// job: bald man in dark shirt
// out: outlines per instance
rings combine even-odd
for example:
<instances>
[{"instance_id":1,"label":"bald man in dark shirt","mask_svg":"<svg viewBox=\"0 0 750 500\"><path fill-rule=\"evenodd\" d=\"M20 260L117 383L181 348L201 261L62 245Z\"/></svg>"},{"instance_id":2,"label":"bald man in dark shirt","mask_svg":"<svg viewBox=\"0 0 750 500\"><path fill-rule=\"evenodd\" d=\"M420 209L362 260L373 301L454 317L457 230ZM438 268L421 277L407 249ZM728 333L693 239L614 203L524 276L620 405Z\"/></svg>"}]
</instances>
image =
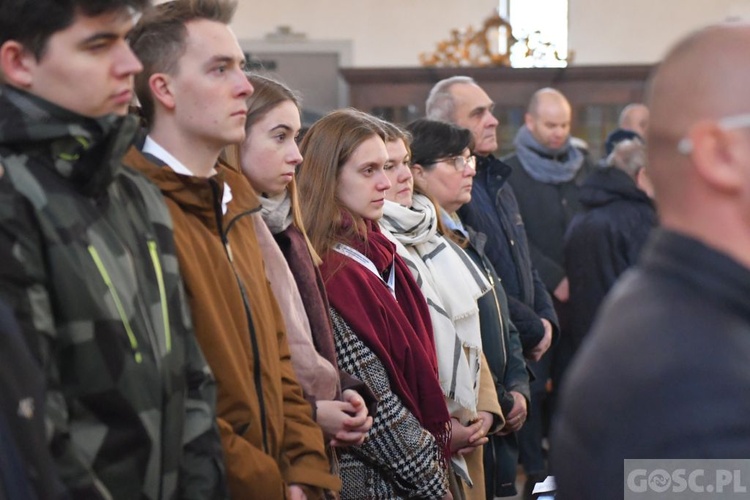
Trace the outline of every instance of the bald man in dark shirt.
<instances>
[{"instance_id":1,"label":"bald man in dark shirt","mask_svg":"<svg viewBox=\"0 0 750 500\"><path fill-rule=\"evenodd\" d=\"M750 448L750 398L746 397L750 384L750 119L750 55L750 26L743 24L712 26L685 38L670 51L653 76L647 103L652 113L648 137L648 172L654 186L662 227L653 233L637 267L626 274L610 294L567 377L552 441L552 466L559 485L558 500L616 498L626 490L624 459L747 459Z\"/></svg>"}]
</instances>

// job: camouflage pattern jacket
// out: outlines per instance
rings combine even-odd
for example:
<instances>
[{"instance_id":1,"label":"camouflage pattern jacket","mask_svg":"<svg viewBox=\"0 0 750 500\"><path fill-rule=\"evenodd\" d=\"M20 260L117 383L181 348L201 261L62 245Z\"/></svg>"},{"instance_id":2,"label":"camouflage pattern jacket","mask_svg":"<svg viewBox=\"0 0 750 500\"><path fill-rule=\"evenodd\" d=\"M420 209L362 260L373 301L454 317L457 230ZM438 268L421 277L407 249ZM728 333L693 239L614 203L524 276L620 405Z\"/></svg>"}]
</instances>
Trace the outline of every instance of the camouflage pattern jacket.
<instances>
[{"instance_id":1,"label":"camouflage pattern jacket","mask_svg":"<svg viewBox=\"0 0 750 500\"><path fill-rule=\"evenodd\" d=\"M221 447L215 423L215 381L194 338L174 251L171 220L158 190L141 176L121 166L121 158L129 146L136 128L134 121L111 116L95 120L85 118L6 85L0 89L0 294L12 307L30 347L43 368L47 385L45 412L49 444L60 476L74 498L167 499L225 497Z\"/></svg>"}]
</instances>

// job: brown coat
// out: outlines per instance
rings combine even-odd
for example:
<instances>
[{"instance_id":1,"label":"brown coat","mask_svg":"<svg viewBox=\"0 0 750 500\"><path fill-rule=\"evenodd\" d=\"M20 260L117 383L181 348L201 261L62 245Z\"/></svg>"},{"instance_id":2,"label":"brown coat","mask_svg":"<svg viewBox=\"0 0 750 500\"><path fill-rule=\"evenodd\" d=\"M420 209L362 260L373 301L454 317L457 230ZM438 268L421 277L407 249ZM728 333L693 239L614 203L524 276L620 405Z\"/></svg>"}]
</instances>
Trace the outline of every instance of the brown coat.
<instances>
[{"instance_id":1,"label":"brown coat","mask_svg":"<svg viewBox=\"0 0 750 500\"><path fill-rule=\"evenodd\" d=\"M321 431L312 419L310 407L304 399L293 371L282 317L265 275L263 262L255 232L254 219L260 217L258 199L246 179L239 173L221 164L217 165L218 174L208 179L179 175L167 167L157 165L137 151L131 150L124 162L144 174L161 189L173 219L178 258L191 307L197 338L218 382L217 416L224 450L230 492L233 498L281 499L285 497L285 486L293 483L314 487L305 491L321 495L323 489L340 489L340 481L330 474ZM225 182L230 186L233 198L223 216L220 202Z\"/></svg>"}]
</instances>

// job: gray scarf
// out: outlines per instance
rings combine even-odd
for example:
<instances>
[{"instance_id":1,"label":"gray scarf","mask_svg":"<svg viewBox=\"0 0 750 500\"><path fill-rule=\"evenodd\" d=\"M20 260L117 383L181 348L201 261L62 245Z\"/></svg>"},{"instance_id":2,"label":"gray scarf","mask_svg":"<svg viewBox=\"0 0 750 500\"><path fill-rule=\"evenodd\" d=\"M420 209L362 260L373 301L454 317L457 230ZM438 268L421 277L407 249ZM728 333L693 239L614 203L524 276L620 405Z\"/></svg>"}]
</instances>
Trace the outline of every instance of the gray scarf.
<instances>
[{"instance_id":1,"label":"gray scarf","mask_svg":"<svg viewBox=\"0 0 750 500\"><path fill-rule=\"evenodd\" d=\"M518 131L514 140L516 152L525 171L535 180L549 184L557 184L571 181L582 167L584 159L583 154L570 144L570 137L561 148L554 150L541 145L524 125ZM558 158L565 159L559 162Z\"/></svg>"},{"instance_id":2,"label":"gray scarf","mask_svg":"<svg viewBox=\"0 0 750 500\"><path fill-rule=\"evenodd\" d=\"M261 212L262 217L272 234L277 234L282 232L290 226L292 222L291 205L291 200L288 191L286 190L278 195L268 198L264 196L259 197L262 205Z\"/></svg>"}]
</instances>

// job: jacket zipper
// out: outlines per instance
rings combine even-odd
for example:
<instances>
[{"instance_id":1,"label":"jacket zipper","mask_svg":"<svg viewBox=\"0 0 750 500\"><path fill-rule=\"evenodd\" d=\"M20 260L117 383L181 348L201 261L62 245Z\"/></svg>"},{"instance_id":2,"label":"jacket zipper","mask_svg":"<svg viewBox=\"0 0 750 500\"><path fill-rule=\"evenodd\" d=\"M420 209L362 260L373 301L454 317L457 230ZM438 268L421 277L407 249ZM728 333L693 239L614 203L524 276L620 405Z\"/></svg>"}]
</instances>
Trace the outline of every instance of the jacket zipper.
<instances>
[{"instance_id":1,"label":"jacket zipper","mask_svg":"<svg viewBox=\"0 0 750 500\"><path fill-rule=\"evenodd\" d=\"M154 240L149 239L147 243L154 270L156 275L160 298L160 302L162 311L163 321L165 340L165 344L167 353L171 352L171 330L169 318L169 314L165 286L163 276L163 272L157 251L157 246Z\"/></svg>"},{"instance_id":2,"label":"jacket zipper","mask_svg":"<svg viewBox=\"0 0 750 500\"><path fill-rule=\"evenodd\" d=\"M257 394L260 412L262 437L263 442L264 452L269 453L267 432L266 413L262 380L261 373L261 362L256 333L248 299L244 286L235 268L231 247L228 240L228 230L238 218L245 214L240 214L228 224L226 233L223 229L223 217L218 184L213 179L209 181L214 197L214 211L217 225L217 229L225 249L230 265L231 266L241 294L250 332L250 337L254 361L253 366L253 376Z\"/></svg>"},{"instance_id":3,"label":"jacket zipper","mask_svg":"<svg viewBox=\"0 0 750 500\"><path fill-rule=\"evenodd\" d=\"M164 282L163 271L159 257L157 245L155 240L148 238L147 245L156 277L158 285L163 322L165 341L165 348L167 353L171 352L172 345L170 320L166 294L166 288ZM160 454L160 471L164 471L164 454ZM162 412L162 424L165 429L169 422L164 422L164 412ZM157 356L157 368L159 365L159 357L155 345L154 349ZM162 491L164 486L163 481L160 481L160 491ZM171 383L168 392L165 389L164 394L171 392ZM169 383L169 378L166 378L166 382ZM164 439L164 433L162 433L162 439Z\"/></svg>"},{"instance_id":4,"label":"jacket zipper","mask_svg":"<svg viewBox=\"0 0 750 500\"><path fill-rule=\"evenodd\" d=\"M127 334L132 349L134 353L134 359L139 365L143 361L136 337L131 327L130 322L126 315L118 294L96 248L92 245L88 245L88 250L97 268L113 299L114 303Z\"/></svg>"},{"instance_id":5,"label":"jacket zipper","mask_svg":"<svg viewBox=\"0 0 750 500\"><path fill-rule=\"evenodd\" d=\"M495 286L495 282L490 271L487 267L483 261L483 266L487 275L490 284L495 303L499 321L500 325L500 333L501 343L503 350L503 366L505 370L507 367L507 355L505 341L505 326L503 321L502 312L497 295Z\"/></svg>"}]
</instances>

